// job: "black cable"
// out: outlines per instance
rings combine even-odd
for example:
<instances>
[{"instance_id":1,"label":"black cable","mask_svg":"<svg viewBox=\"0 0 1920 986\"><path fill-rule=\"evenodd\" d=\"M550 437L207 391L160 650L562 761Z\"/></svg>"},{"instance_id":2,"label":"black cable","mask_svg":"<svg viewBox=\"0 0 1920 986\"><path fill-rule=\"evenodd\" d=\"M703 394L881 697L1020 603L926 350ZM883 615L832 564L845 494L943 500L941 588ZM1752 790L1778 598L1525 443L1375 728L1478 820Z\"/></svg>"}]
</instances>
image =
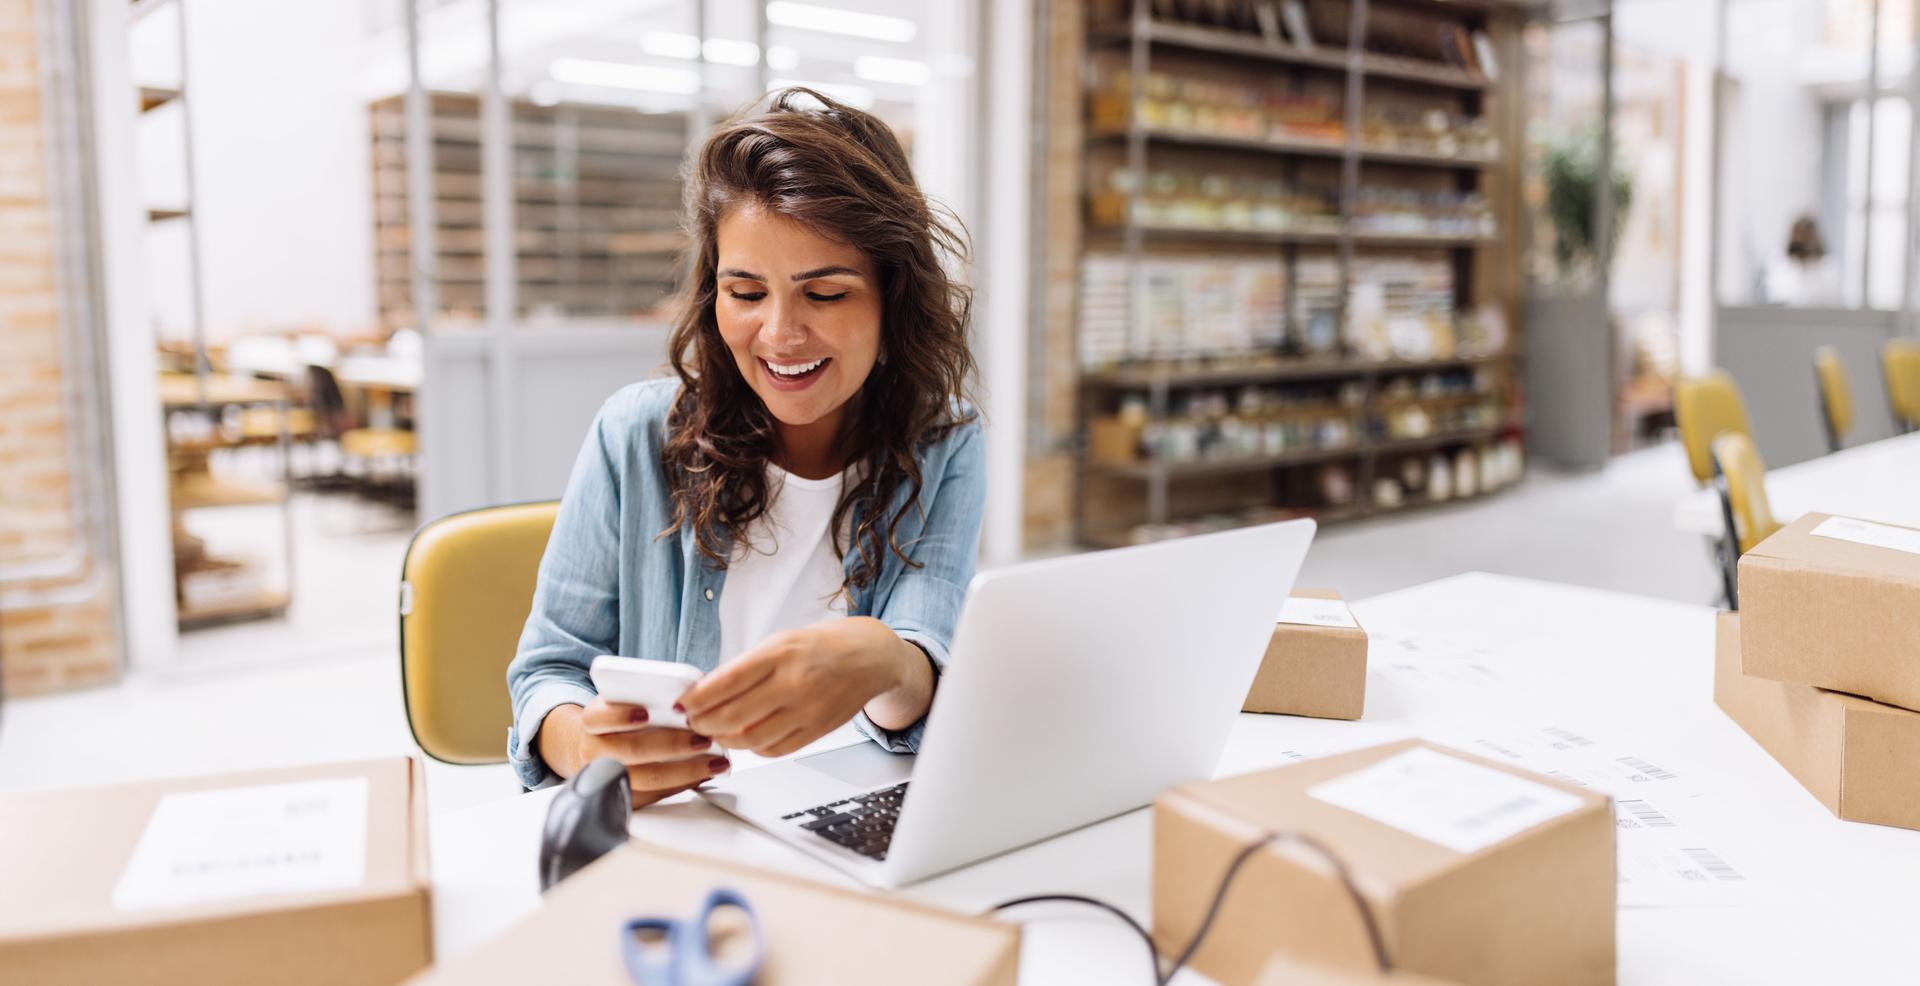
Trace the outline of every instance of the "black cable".
<instances>
[{"instance_id":1,"label":"black cable","mask_svg":"<svg viewBox=\"0 0 1920 986\"><path fill-rule=\"evenodd\" d=\"M1393 970L1392 962L1376 920L1343 861L1327 845L1314 838L1297 832L1276 832L1266 834L1241 849L1223 875L1205 914L1188 945L1162 973L1160 952L1150 933L1135 919L1114 905L1094 898L1069 894L1045 894L1017 898L992 906L986 913L991 914L1020 905L1051 901L1082 903L1100 908L1117 916L1142 938L1149 951L1156 986L1166 986L1197 952L1210 932L1232 884L1245 864L1259 851L1278 842L1291 842L1307 847L1328 862L1361 917L1378 968L1384 973Z\"/></svg>"},{"instance_id":2,"label":"black cable","mask_svg":"<svg viewBox=\"0 0 1920 986\"><path fill-rule=\"evenodd\" d=\"M1164 986L1166 979L1158 975L1161 958L1157 945L1147 930L1133 917L1114 905L1091 897L1069 894L1042 894L1013 899L993 906L985 913L992 914L1017 906L1042 902L1065 902L1085 904L1103 909L1118 917L1140 936L1147 947L1155 974L1155 986Z\"/></svg>"}]
</instances>

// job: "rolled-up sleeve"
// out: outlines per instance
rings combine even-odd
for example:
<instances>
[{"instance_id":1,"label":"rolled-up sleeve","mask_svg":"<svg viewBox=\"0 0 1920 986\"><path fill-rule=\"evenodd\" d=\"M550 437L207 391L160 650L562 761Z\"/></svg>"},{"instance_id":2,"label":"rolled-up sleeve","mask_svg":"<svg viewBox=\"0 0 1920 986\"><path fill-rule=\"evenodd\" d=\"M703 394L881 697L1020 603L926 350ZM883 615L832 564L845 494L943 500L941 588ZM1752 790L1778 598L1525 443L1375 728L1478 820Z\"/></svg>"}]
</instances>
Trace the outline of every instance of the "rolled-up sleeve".
<instances>
[{"instance_id":1,"label":"rolled-up sleeve","mask_svg":"<svg viewBox=\"0 0 1920 986\"><path fill-rule=\"evenodd\" d=\"M614 458L624 446L609 427L608 409L603 407L576 460L540 567L530 614L506 676L515 717L508 738L508 757L523 784L532 789L554 783L559 778L538 755L537 736L546 716L560 704L588 704L595 695L588 673L594 656L616 652L619 632L619 577L621 492Z\"/></svg>"},{"instance_id":2,"label":"rolled-up sleeve","mask_svg":"<svg viewBox=\"0 0 1920 986\"><path fill-rule=\"evenodd\" d=\"M963 603L976 567L985 497L984 443L978 421L963 425L951 438L952 448L936 486L921 498L926 520L920 537L907 552L920 565L902 570L875 616L927 655L937 677L944 672ZM861 733L896 754L917 752L925 729L925 716L903 730L882 729L862 711L854 722Z\"/></svg>"}]
</instances>

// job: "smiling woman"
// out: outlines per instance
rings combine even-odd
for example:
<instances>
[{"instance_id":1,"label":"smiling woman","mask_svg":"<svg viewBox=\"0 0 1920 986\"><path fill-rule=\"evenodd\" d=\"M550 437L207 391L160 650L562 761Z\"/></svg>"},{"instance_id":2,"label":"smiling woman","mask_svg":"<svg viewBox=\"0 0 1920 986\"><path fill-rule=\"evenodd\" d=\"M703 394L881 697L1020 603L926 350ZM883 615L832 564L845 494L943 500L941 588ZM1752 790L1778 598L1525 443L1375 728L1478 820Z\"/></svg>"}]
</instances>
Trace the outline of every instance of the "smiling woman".
<instances>
[{"instance_id":1,"label":"smiling woman","mask_svg":"<svg viewBox=\"0 0 1920 986\"><path fill-rule=\"evenodd\" d=\"M964 260L965 241L918 190L898 140L880 120L807 89L777 93L765 109L725 124L705 143L687 179L687 221L693 248L669 348L676 378L632 385L607 401L577 461L542 565L532 612L508 676L516 715L509 755L529 787L570 776L595 757L612 755L627 764L637 806L696 785L729 767L712 746L784 756L851 721L873 740L898 753L915 750L974 565L984 497L981 430L964 392L974 368L965 334L970 292L946 273ZM678 661L709 672L679 700L690 729L651 727L649 710L597 697L587 671L599 653Z\"/></svg>"}]
</instances>

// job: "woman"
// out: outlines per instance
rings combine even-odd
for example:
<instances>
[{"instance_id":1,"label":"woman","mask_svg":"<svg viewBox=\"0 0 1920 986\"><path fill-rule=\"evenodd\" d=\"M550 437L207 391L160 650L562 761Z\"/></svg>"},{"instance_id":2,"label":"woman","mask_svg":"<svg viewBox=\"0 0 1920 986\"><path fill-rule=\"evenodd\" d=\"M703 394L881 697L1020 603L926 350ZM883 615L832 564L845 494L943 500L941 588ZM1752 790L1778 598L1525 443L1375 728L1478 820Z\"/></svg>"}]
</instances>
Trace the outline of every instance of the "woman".
<instances>
[{"instance_id":1,"label":"woman","mask_svg":"<svg viewBox=\"0 0 1920 986\"><path fill-rule=\"evenodd\" d=\"M687 178L686 199L693 255L669 348L676 377L629 385L603 406L574 467L542 565L529 619L508 674L515 715L509 757L528 787L551 783L603 755L626 762L637 807L693 787L729 769L725 757L702 754L716 746L787 755L853 719L864 734L896 753L915 750L974 564L985 493L980 428L961 394L974 369L965 338L969 292L945 273L965 244L916 188L905 152L883 122L807 90L788 89L763 112L726 123L707 141ZM601 653L680 661L710 672L681 699L690 730L650 727L644 709L596 698L587 671Z\"/></svg>"}]
</instances>

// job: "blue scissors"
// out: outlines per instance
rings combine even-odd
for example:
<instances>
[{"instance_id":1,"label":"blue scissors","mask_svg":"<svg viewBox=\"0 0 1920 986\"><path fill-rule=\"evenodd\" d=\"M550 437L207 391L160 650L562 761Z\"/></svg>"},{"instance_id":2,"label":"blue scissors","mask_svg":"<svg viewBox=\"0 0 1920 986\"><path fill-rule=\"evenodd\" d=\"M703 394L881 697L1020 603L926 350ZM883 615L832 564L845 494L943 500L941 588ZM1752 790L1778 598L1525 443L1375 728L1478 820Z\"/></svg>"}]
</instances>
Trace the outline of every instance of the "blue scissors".
<instances>
[{"instance_id":1,"label":"blue scissors","mask_svg":"<svg viewBox=\"0 0 1920 986\"><path fill-rule=\"evenodd\" d=\"M764 962L765 948L757 916L743 895L731 888L717 887L710 892L698 912L690 919L658 918L633 918L626 922L621 932L622 956L632 979L641 986L750 986ZM747 917L752 951L738 964L722 966L715 960L709 936L709 922L715 910L724 907L738 908ZM642 933L650 932L658 936L651 944L643 940Z\"/></svg>"}]
</instances>

